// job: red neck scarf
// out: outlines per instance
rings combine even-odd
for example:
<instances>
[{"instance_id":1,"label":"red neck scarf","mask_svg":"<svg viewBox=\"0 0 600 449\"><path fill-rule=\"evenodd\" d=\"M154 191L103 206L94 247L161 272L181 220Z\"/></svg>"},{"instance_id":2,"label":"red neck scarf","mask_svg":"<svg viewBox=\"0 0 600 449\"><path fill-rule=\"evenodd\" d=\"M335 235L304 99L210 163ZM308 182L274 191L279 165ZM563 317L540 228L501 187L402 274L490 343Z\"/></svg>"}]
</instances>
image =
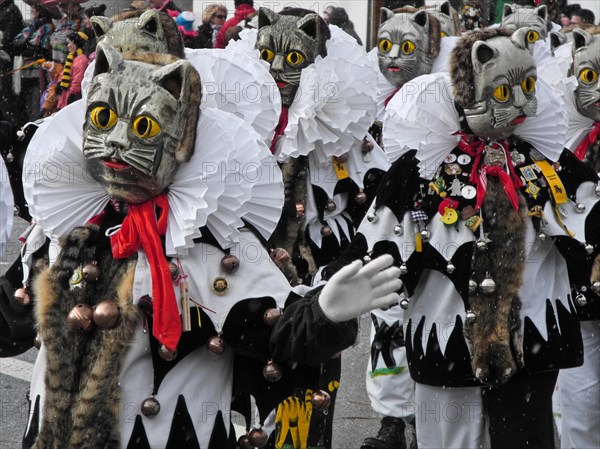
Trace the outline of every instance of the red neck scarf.
<instances>
[{"instance_id":1,"label":"red neck scarf","mask_svg":"<svg viewBox=\"0 0 600 449\"><path fill-rule=\"evenodd\" d=\"M596 141L600 136L600 122L596 122L592 127L591 131L588 134L579 144L576 149L574 153L578 159L583 160L587 151Z\"/></svg>"},{"instance_id":2,"label":"red neck scarf","mask_svg":"<svg viewBox=\"0 0 600 449\"><path fill-rule=\"evenodd\" d=\"M479 210L484 199L487 186L487 175L498 177L504 188L504 190L515 211L518 211L518 197L516 189L522 187L522 182L515 173L508 149L509 145L506 139L499 142L490 143L475 136L462 133L458 133L461 137L457 147L473 158L473 164L470 178L470 182L476 185L477 193L475 211ZM509 170L507 174L501 167L482 164L482 156L486 146L493 148L501 148L504 152Z\"/></svg>"},{"instance_id":3,"label":"red neck scarf","mask_svg":"<svg viewBox=\"0 0 600 449\"><path fill-rule=\"evenodd\" d=\"M130 204L128 214L124 220L119 232L111 236L111 245L113 258L125 258L134 254L141 245L148 258L151 271L152 283L153 321L153 335L170 350L175 350L182 332L182 327L174 291L170 270L164 255L160 237L166 233L169 208L168 200L165 193L140 204ZM155 218L157 214L156 208L160 210L159 219Z\"/></svg>"},{"instance_id":4,"label":"red neck scarf","mask_svg":"<svg viewBox=\"0 0 600 449\"><path fill-rule=\"evenodd\" d=\"M281 112L278 124L275 130L275 132L270 148L272 154L276 153L276 148L279 137L283 135L288 123L288 107L283 106Z\"/></svg>"},{"instance_id":5,"label":"red neck scarf","mask_svg":"<svg viewBox=\"0 0 600 449\"><path fill-rule=\"evenodd\" d=\"M395 89L394 90L384 101L384 107L387 107L388 104L391 100L396 94L400 89L400 87L399 87Z\"/></svg>"}]
</instances>

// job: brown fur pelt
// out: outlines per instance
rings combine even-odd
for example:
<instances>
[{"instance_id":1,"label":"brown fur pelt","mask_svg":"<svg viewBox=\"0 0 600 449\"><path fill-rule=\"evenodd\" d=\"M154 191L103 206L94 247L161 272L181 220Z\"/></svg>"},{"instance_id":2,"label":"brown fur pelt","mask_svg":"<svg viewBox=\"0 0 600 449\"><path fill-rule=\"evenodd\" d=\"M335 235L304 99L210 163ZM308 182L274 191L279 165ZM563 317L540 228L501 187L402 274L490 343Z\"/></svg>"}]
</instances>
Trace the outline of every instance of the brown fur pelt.
<instances>
[{"instance_id":1,"label":"brown fur pelt","mask_svg":"<svg viewBox=\"0 0 600 449\"><path fill-rule=\"evenodd\" d=\"M491 241L485 251L476 249L473 258L473 280L479 285L488 275L496 282L496 290L488 295L478 290L468 296L470 308L475 315L475 319L467 319L465 326L465 337L470 347L472 368L477 379L483 383L497 385L505 383L524 364L520 312L521 305L518 293L522 284L525 261L525 219L527 207L524 198L519 193L519 212L515 211L505 194L501 182L495 177L488 177L487 190L482 207L484 231Z\"/></svg>"},{"instance_id":2,"label":"brown fur pelt","mask_svg":"<svg viewBox=\"0 0 600 449\"><path fill-rule=\"evenodd\" d=\"M134 260L113 260L109 250L99 254L96 245L100 237L97 226L76 227L63 242L63 249L56 263L40 275L33 287L37 299L36 308L37 325L46 354L45 389L46 394L40 431L32 449L68 448L87 449L104 449L120 447L118 423L119 415L120 389L118 382L121 362L133 338L138 318L137 307L132 304L132 289L135 264ZM105 299L113 299L120 309L120 319L115 328L106 330L95 329L88 333L80 333L70 330L67 324L67 315L76 304L82 303L92 306ZM84 284L82 288L71 288L68 281L74 269L96 260L103 274L95 284Z\"/></svg>"},{"instance_id":3,"label":"brown fur pelt","mask_svg":"<svg viewBox=\"0 0 600 449\"><path fill-rule=\"evenodd\" d=\"M475 31L466 35L457 42L456 46L452 52L450 60L450 73L452 81L455 100L464 108L471 108L475 102L473 65L471 57L471 50L475 42L488 40L494 37L503 36L511 36L513 31L502 28L486 29L479 31Z\"/></svg>"}]
</instances>

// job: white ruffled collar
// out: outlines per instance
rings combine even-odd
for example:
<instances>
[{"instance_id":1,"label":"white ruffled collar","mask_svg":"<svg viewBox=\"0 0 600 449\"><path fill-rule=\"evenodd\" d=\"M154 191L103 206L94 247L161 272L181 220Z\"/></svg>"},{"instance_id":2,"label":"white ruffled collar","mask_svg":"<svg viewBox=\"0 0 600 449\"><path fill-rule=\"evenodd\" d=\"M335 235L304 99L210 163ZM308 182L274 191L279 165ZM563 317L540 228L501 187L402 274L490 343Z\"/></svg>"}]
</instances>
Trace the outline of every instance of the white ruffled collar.
<instances>
[{"instance_id":1,"label":"white ruffled collar","mask_svg":"<svg viewBox=\"0 0 600 449\"><path fill-rule=\"evenodd\" d=\"M421 176L430 179L434 176L437 168L456 146L460 139L456 133L460 131L460 119L454 103L449 73L438 73L419 77L408 83L397 93L387 106L383 130L384 147L392 163L412 149L416 149ZM543 80L539 80L536 86L538 105L537 116L529 118L515 128L514 136L530 143L547 158L554 161L558 160L563 150L567 132L567 116L563 99L557 94Z\"/></svg>"},{"instance_id":2,"label":"white ruffled collar","mask_svg":"<svg viewBox=\"0 0 600 449\"><path fill-rule=\"evenodd\" d=\"M190 161L181 165L168 191L168 198L170 206L166 239L166 251L169 256L186 255L188 249L194 246L193 239L201 236L199 228L206 226L222 247L226 248L238 241L239 233L238 228L244 225L243 219L251 224L267 239L279 220L284 197L281 173L274 158L260 136L240 118L224 111L209 108L201 112L198 123L195 152ZM106 207L109 197L84 169L85 163L81 146L85 113L85 101L81 100L70 105L43 122L29 145L24 164L24 192L30 208L30 212L49 237L54 238L67 234L76 226L86 223Z\"/></svg>"},{"instance_id":3,"label":"white ruffled collar","mask_svg":"<svg viewBox=\"0 0 600 449\"><path fill-rule=\"evenodd\" d=\"M13 194L9 180L7 168L2 157L0 157L0 258L5 253L6 245L10 240L11 236L14 212Z\"/></svg>"}]
</instances>

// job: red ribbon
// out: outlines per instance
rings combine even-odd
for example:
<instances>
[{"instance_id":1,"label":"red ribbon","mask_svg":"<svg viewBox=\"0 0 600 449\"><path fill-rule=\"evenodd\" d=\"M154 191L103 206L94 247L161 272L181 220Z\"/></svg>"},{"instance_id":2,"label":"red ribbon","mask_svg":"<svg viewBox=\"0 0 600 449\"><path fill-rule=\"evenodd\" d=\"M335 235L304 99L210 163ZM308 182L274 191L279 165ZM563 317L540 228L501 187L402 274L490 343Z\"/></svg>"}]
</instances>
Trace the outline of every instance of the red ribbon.
<instances>
[{"instance_id":1,"label":"red ribbon","mask_svg":"<svg viewBox=\"0 0 600 449\"><path fill-rule=\"evenodd\" d=\"M519 177L515 173L510 156L507 150L509 142L505 139L500 142L489 143L475 136L462 133L457 133L462 137L458 144L459 149L468 154L473 158L473 163L470 178L470 182L476 185L477 195L475 211L479 210L484 199L487 186L487 175L498 177L504 188L504 190L515 211L518 211L518 197L516 189L522 187L523 185ZM503 150L509 170L508 174L500 167L481 164L481 158L486 146Z\"/></svg>"},{"instance_id":2,"label":"red ribbon","mask_svg":"<svg viewBox=\"0 0 600 449\"><path fill-rule=\"evenodd\" d=\"M123 222L119 232L111 236L111 250L114 258L125 258L134 254L141 245L148 258L151 271L152 283L153 321L153 335L170 350L175 350L182 332L182 327L174 291L170 270L162 248L160 237L166 233L169 208L168 200L165 193L141 204L129 204L129 212ZM157 221L156 214L156 208L160 209L160 214Z\"/></svg>"},{"instance_id":3,"label":"red ribbon","mask_svg":"<svg viewBox=\"0 0 600 449\"><path fill-rule=\"evenodd\" d=\"M384 101L384 107L387 107L388 104L391 100L396 94L400 89L400 87L397 87Z\"/></svg>"},{"instance_id":4,"label":"red ribbon","mask_svg":"<svg viewBox=\"0 0 600 449\"><path fill-rule=\"evenodd\" d=\"M277 142L280 136L283 135L288 123L288 107L282 107L282 108L278 124L275 130L275 132L270 148L272 154L276 153L276 148Z\"/></svg>"},{"instance_id":5,"label":"red ribbon","mask_svg":"<svg viewBox=\"0 0 600 449\"><path fill-rule=\"evenodd\" d=\"M583 160L584 157L587 151L595 142L600 136L600 122L596 122L592 127L591 131L588 134L579 144L576 149L574 153L579 160Z\"/></svg>"}]
</instances>

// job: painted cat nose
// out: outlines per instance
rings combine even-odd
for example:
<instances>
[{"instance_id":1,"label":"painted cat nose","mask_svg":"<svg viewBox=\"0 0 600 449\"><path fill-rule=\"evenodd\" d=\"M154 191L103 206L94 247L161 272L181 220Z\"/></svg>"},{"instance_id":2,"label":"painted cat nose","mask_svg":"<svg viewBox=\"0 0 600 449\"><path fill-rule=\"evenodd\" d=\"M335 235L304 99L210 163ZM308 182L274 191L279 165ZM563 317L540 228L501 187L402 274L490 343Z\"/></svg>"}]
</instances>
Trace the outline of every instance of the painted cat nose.
<instances>
[{"instance_id":1,"label":"painted cat nose","mask_svg":"<svg viewBox=\"0 0 600 449\"><path fill-rule=\"evenodd\" d=\"M283 55L276 54L271 64L271 71L281 72L285 70L285 66L284 62L285 62Z\"/></svg>"},{"instance_id":2,"label":"painted cat nose","mask_svg":"<svg viewBox=\"0 0 600 449\"><path fill-rule=\"evenodd\" d=\"M389 53L389 57L393 58L397 58L399 56L400 52L400 46L397 44L393 44L392 48Z\"/></svg>"},{"instance_id":3,"label":"painted cat nose","mask_svg":"<svg viewBox=\"0 0 600 449\"><path fill-rule=\"evenodd\" d=\"M128 137L128 128L127 124L119 119L107 137L106 143L109 147L122 150L128 148L130 141Z\"/></svg>"},{"instance_id":4,"label":"painted cat nose","mask_svg":"<svg viewBox=\"0 0 600 449\"><path fill-rule=\"evenodd\" d=\"M527 103L527 99L520 86L517 86L513 88L513 106L516 107L522 107L526 105Z\"/></svg>"}]
</instances>

